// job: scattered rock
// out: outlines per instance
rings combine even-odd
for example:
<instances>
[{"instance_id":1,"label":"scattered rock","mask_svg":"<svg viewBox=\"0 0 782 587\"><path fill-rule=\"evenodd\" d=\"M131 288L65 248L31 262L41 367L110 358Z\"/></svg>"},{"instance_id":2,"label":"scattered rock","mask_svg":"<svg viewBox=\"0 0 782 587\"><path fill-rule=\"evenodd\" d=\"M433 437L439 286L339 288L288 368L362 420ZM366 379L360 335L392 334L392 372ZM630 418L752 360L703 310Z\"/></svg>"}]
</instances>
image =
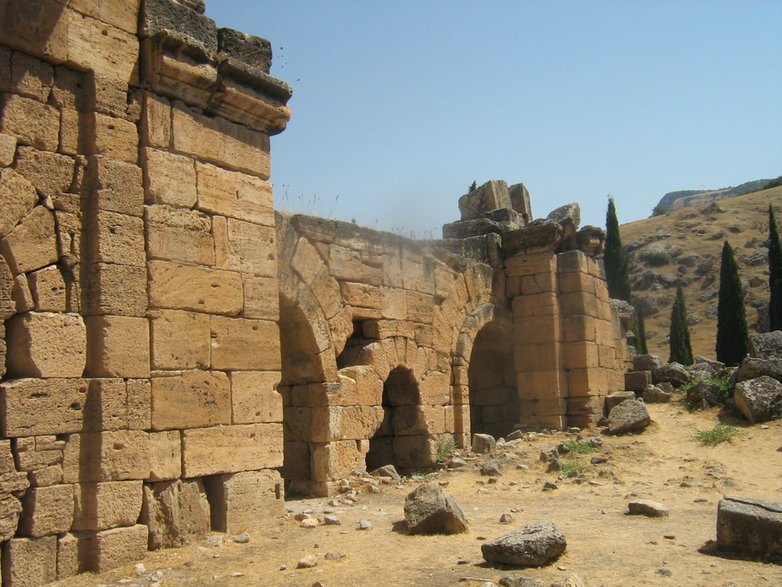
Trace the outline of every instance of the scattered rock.
<instances>
[{"instance_id":1,"label":"scattered rock","mask_svg":"<svg viewBox=\"0 0 782 587\"><path fill-rule=\"evenodd\" d=\"M590 459L590 463L594 465L603 464L605 464L608 460L608 458L604 456L595 456Z\"/></svg>"},{"instance_id":2,"label":"scattered rock","mask_svg":"<svg viewBox=\"0 0 782 587\"><path fill-rule=\"evenodd\" d=\"M559 453L556 447L548 447L541 450L539 459L540 461L549 463L557 459L558 459Z\"/></svg>"},{"instance_id":3,"label":"scattered rock","mask_svg":"<svg viewBox=\"0 0 782 587\"><path fill-rule=\"evenodd\" d=\"M702 380L697 383L687 390L686 398L688 406L694 409L707 409L711 407L720 406L724 404L726 399L726 392L718 385L710 381Z\"/></svg>"},{"instance_id":4,"label":"scattered rock","mask_svg":"<svg viewBox=\"0 0 782 587\"><path fill-rule=\"evenodd\" d=\"M347 555L341 552L337 551L334 551L326 553L324 558L331 561L335 560L339 560L346 557Z\"/></svg>"},{"instance_id":5,"label":"scattered rock","mask_svg":"<svg viewBox=\"0 0 782 587\"><path fill-rule=\"evenodd\" d=\"M782 502L732 496L727 496L719 502L717 517L717 546L720 550L747 554L757 559L776 558L782 557Z\"/></svg>"},{"instance_id":6,"label":"scattered rock","mask_svg":"<svg viewBox=\"0 0 782 587\"><path fill-rule=\"evenodd\" d=\"M494 437L488 434L475 433L472 438L472 452L480 454L490 453L496 447L496 441Z\"/></svg>"},{"instance_id":7,"label":"scattered rock","mask_svg":"<svg viewBox=\"0 0 782 587\"><path fill-rule=\"evenodd\" d=\"M146 573L146 569L144 564L142 563L137 563L134 567L134 571L137 576L142 576Z\"/></svg>"},{"instance_id":8,"label":"scattered rock","mask_svg":"<svg viewBox=\"0 0 782 587\"><path fill-rule=\"evenodd\" d=\"M685 384L690 381L691 376L684 366L678 363L674 362L656 368L652 370L653 383L668 382L677 388Z\"/></svg>"},{"instance_id":9,"label":"scattered rock","mask_svg":"<svg viewBox=\"0 0 782 587\"><path fill-rule=\"evenodd\" d=\"M367 520L360 520L357 525L358 530L371 530L373 527L373 523Z\"/></svg>"},{"instance_id":10,"label":"scattered rock","mask_svg":"<svg viewBox=\"0 0 782 587\"><path fill-rule=\"evenodd\" d=\"M737 383L734 390L734 399L737 407L748 421L754 423L767 421L782 417L782 383L766 375L761 377Z\"/></svg>"},{"instance_id":11,"label":"scattered rock","mask_svg":"<svg viewBox=\"0 0 782 587\"><path fill-rule=\"evenodd\" d=\"M782 357L782 331L777 330L771 332L750 334L749 339L749 356L764 359L772 359Z\"/></svg>"},{"instance_id":12,"label":"scattered rock","mask_svg":"<svg viewBox=\"0 0 782 587\"><path fill-rule=\"evenodd\" d=\"M643 390L643 401L648 404L653 403L665 403L670 402L672 395L671 393L665 391L658 386L650 385Z\"/></svg>"},{"instance_id":13,"label":"scattered rock","mask_svg":"<svg viewBox=\"0 0 782 587\"><path fill-rule=\"evenodd\" d=\"M562 466L561 462L558 458L548 462L547 467L547 469L546 467L547 472L556 472L561 470Z\"/></svg>"},{"instance_id":14,"label":"scattered rock","mask_svg":"<svg viewBox=\"0 0 782 587\"><path fill-rule=\"evenodd\" d=\"M746 357L742 362L735 374L736 381L739 382L757 378L765 375L782 382L782 358L777 358L765 359L750 357Z\"/></svg>"},{"instance_id":15,"label":"scattered rock","mask_svg":"<svg viewBox=\"0 0 782 587\"><path fill-rule=\"evenodd\" d=\"M206 537L205 543L207 547L218 547L224 545L224 537L217 535L210 535Z\"/></svg>"},{"instance_id":16,"label":"scattered rock","mask_svg":"<svg viewBox=\"0 0 782 587\"><path fill-rule=\"evenodd\" d=\"M629 400L635 400L636 398L635 392L631 391L617 391L619 392L614 392L606 396L604 404L605 413L609 413L614 407L619 405L623 402Z\"/></svg>"},{"instance_id":17,"label":"scattered rock","mask_svg":"<svg viewBox=\"0 0 782 587\"><path fill-rule=\"evenodd\" d=\"M552 522L544 521L526 525L511 533L487 543L481 545L482 554L486 562L519 566L541 566L557 558L565 551L567 543L564 536Z\"/></svg>"},{"instance_id":18,"label":"scattered rock","mask_svg":"<svg viewBox=\"0 0 782 587\"><path fill-rule=\"evenodd\" d=\"M580 576L574 573L567 577L564 581L559 582L557 585L560 587L587 587L586 584Z\"/></svg>"},{"instance_id":19,"label":"scattered rock","mask_svg":"<svg viewBox=\"0 0 782 587\"><path fill-rule=\"evenodd\" d=\"M242 544L249 543L250 541L250 535L246 532L244 532L240 534L233 537L233 541L236 543Z\"/></svg>"},{"instance_id":20,"label":"scattered rock","mask_svg":"<svg viewBox=\"0 0 782 587\"><path fill-rule=\"evenodd\" d=\"M660 568L656 571L659 575L663 576L668 577L672 576L672 572L670 569L664 568Z\"/></svg>"},{"instance_id":21,"label":"scattered rock","mask_svg":"<svg viewBox=\"0 0 782 587\"><path fill-rule=\"evenodd\" d=\"M644 430L649 424L651 420L645 405L641 401L635 400L626 400L611 410L608 416L609 425L608 432L615 435Z\"/></svg>"},{"instance_id":22,"label":"scattered rock","mask_svg":"<svg viewBox=\"0 0 782 587\"><path fill-rule=\"evenodd\" d=\"M524 437L524 432L521 430L515 430L513 431L507 435L507 440L510 441L514 440L523 439Z\"/></svg>"},{"instance_id":23,"label":"scattered rock","mask_svg":"<svg viewBox=\"0 0 782 587\"><path fill-rule=\"evenodd\" d=\"M484 476L490 476L494 477L502 475L502 464L496 460L492 460L487 462L482 465L480 470L480 474Z\"/></svg>"},{"instance_id":24,"label":"scattered rock","mask_svg":"<svg viewBox=\"0 0 782 587\"><path fill-rule=\"evenodd\" d=\"M535 580L522 576L515 577L513 576L504 576L498 582L500 586L505 587L542 587L542 584Z\"/></svg>"},{"instance_id":25,"label":"scattered rock","mask_svg":"<svg viewBox=\"0 0 782 587\"><path fill-rule=\"evenodd\" d=\"M446 464L447 468L457 469L465 467L468 463L466 461L460 458L456 457L452 457Z\"/></svg>"},{"instance_id":26,"label":"scattered rock","mask_svg":"<svg viewBox=\"0 0 782 587\"><path fill-rule=\"evenodd\" d=\"M319 521L315 518L309 518L302 520L300 523L300 527L310 529L315 528L319 526Z\"/></svg>"},{"instance_id":27,"label":"scattered rock","mask_svg":"<svg viewBox=\"0 0 782 587\"><path fill-rule=\"evenodd\" d=\"M331 515L328 515L324 516L324 524L328 526L342 525L340 520L337 516Z\"/></svg>"},{"instance_id":28,"label":"scattered rock","mask_svg":"<svg viewBox=\"0 0 782 587\"><path fill-rule=\"evenodd\" d=\"M447 494L435 483L426 483L418 487L406 497L404 508L405 519L410 533L417 534L455 534L467 531L467 521L461 509L451 496Z\"/></svg>"},{"instance_id":29,"label":"scattered rock","mask_svg":"<svg viewBox=\"0 0 782 587\"><path fill-rule=\"evenodd\" d=\"M649 500L642 499L629 502L628 505L629 515L641 515L649 517L667 517L669 514L669 510L661 503Z\"/></svg>"},{"instance_id":30,"label":"scattered rock","mask_svg":"<svg viewBox=\"0 0 782 587\"><path fill-rule=\"evenodd\" d=\"M369 473L374 477L379 477L388 478L397 481L401 479L401 477L395 469L394 465L389 464L378 468Z\"/></svg>"},{"instance_id":31,"label":"scattered rock","mask_svg":"<svg viewBox=\"0 0 782 587\"><path fill-rule=\"evenodd\" d=\"M318 562L316 555L310 555L305 557L298 561L296 568L311 568L316 566Z\"/></svg>"},{"instance_id":32,"label":"scattered rock","mask_svg":"<svg viewBox=\"0 0 782 587\"><path fill-rule=\"evenodd\" d=\"M555 483L548 481L544 483L543 487L543 491L547 491L554 490L558 489L558 485Z\"/></svg>"},{"instance_id":33,"label":"scattered rock","mask_svg":"<svg viewBox=\"0 0 782 587\"><path fill-rule=\"evenodd\" d=\"M505 524L511 523L515 521L515 519L513 515L509 513L503 513L500 518L498 522Z\"/></svg>"}]
</instances>

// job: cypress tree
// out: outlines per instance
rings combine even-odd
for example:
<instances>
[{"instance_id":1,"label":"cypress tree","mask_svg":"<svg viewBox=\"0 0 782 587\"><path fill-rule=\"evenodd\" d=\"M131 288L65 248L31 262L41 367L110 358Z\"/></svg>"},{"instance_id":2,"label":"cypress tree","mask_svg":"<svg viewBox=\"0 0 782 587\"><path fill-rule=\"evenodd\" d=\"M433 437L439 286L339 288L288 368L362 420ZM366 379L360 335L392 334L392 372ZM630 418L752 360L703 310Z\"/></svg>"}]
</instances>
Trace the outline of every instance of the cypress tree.
<instances>
[{"instance_id":1,"label":"cypress tree","mask_svg":"<svg viewBox=\"0 0 782 587\"><path fill-rule=\"evenodd\" d=\"M744 303L744 294L732 248L727 241L723 245L720 273L720 284L718 304L718 318L716 348L717 360L731 366L739 364L748 353L748 335Z\"/></svg>"},{"instance_id":2,"label":"cypress tree","mask_svg":"<svg viewBox=\"0 0 782 587\"><path fill-rule=\"evenodd\" d=\"M604 261L608 290L611 298L624 300L630 302L631 290L629 277L627 256L622 246L615 206L613 198L609 197L608 207L606 217L606 235Z\"/></svg>"},{"instance_id":3,"label":"cypress tree","mask_svg":"<svg viewBox=\"0 0 782 587\"><path fill-rule=\"evenodd\" d=\"M644 317L641 309L637 306L636 313L636 350L640 355L648 354L648 347L646 337Z\"/></svg>"},{"instance_id":4,"label":"cypress tree","mask_svg":"<svg viewBox=\"0 0 782 587\"><path fill-rule=\"evenodd\" d=\"M689 331L687 321L686 306L682 287L680 284L677 288L676 298L673 306L671 315L669 340L670 350L669 362L675 362L685 365L690 365L693 361Z\"/></svg>"},{"instance_id":5,"label":"cypress tree","mask_svg":"<svg viewBox=\"0 0 782 587\"><path fill-rule=\"evenodd\" d=\"M782 330L782 248L774 213L771 204L769 204L769 254L768 258L769 274L769 288L770 292L769 307L769 331Z\"/></svg>"}]
</instances>

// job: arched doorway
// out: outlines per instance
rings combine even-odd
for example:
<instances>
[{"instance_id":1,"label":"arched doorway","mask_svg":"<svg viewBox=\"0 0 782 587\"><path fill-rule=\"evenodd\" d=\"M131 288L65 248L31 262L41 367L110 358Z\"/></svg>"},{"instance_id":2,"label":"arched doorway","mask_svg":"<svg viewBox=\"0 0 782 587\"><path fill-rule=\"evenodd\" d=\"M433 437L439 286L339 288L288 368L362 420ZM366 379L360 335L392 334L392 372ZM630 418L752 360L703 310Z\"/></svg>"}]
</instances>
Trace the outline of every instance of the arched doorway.
<instances>
[{"instance_id":1,"label":"arched doorway","mask_svg":"<svg viewBox=\"0 0 782 587\"><path fill-rule=\"evenodd\" d=\"M430 455L426 422L420 404L420 394L416 380L411 370L404 367L397 367L391 371L383 386L382 404L384 415L383 422L370 441L370 447L366 457L366 467L369 472L384 465L393 464L401 473L432 466L432 460Z\"/></svg>"},{"instance_id":2,"label":"arched doorway","mask_svg":"<svg viewBox=\"0 0 782 587\"><path fill-rule=\"evenodd\" d=\"M496 437L503 436L509 433L520 419L519 401L509 328L496 322L489 322L480 330L473 343L468 370L468 378L471 432L490 434Z\"/></svg>"},{"instance_id":3,"label":"arched doorway","mask_svg":"<svg viewBox=\"0 0 782 587\"><path fill-rule=\"evenodd\" d=\"M281 380L278 389L283 401L284 453L282 474L285 484L286 494L309 495L312 478L312 420L313 408L324 395L325 376L322 361L312 328L301 308L281 295L280 300L280 333L282 368Z\"/></svg>"}]
</instances>

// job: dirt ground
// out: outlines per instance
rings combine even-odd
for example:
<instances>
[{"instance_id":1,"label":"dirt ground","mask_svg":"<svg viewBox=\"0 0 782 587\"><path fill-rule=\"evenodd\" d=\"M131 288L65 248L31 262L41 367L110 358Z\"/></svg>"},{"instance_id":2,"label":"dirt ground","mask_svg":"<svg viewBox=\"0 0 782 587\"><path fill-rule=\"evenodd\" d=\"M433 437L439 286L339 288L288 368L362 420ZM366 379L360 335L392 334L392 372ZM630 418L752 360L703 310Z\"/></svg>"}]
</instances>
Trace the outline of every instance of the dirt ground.
<instances>
[{"instance_id":1,"label":"dirt ground","mask_svg":"<svg viewBox=\"0 0 782 587\"><path fill-rule=\"evenodd\" d=\"M353 504L341 497L288 501L288 514L251 530L248 544L234 543L231 536L216 535L198 545L148 554L141 569L130 565L103 575L82 575L58 584L68 586L129 585L133 586L256 585L310 587L318 582L325 587L361 585L481 585L508 575L523 576L548 586L575 573L589 586L643 586L648 585L757 587L782 585L782 566L702 554L697 550L715 537L717 504L724 493L782 501L782 420L753 426L727 420L741 427L740 436L714 447L701 446L692 436L699 430L710 430L718 421L717 411L689 413L677 403L649 405L653 423L643 434L620 437L601 436L605 445L593 454L563 455L564 462L589 466L578 478L559 478L557 473L547 473L539 451L574 436L560 433L521 440L499 452L512 453L495 483L480 475L475 459L465 469L435 473L425 479L438 481L459 503L470 521L469 533L451 536L410 536L399 529L405 496L424 478L414 478L395 485L381 485L381 493L360 493ZM555 522L567 539L567 550L557 561L543 568L500 568L484 563L479 545L536 519ZM629 499L646 498L661 502L671 510L667 519L625 515ZM329 513L336 516L342 524L303 529L294 514L307 511L320 518ZM314 555L316 567L297 569L298 561ZM515 520L508 525L498 522L502 513L511 513ZM606 464L589 465L595 455L609 458ZM359 520L371 521L372 529L357 528ZM555 482L558 489L543 491L545 481Z\"/></svg>"}]
</instances>

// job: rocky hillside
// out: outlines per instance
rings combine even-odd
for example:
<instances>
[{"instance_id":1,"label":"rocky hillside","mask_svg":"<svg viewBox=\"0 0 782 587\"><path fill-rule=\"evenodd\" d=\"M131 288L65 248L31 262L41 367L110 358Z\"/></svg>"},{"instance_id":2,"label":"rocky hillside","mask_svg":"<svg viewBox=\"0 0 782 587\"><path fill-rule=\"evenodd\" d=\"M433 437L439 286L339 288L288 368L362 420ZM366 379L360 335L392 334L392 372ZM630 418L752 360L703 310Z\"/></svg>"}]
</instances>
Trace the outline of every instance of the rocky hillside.
<instances>
[{"instance_id":1,"label":"rocky hillside","mask_svg":"<svg viewBox=\"0 0 782 587\"><path fill-rule=\"evenodd\" d=\"M767 179L761 179L748 182L734 187L734 186L712 190L684 190L672 192L665 194L653 211L653 215L659 215L665 213L665 211L670 211L688 207L695 207L713 202L722 199L750 193L763 188L771 181Z\"/></svg>"},{"instance_id":2,"label":"rocky hillside","mask_svg":"<svg viewBox=\"0 0 782 587\"><path fill-rule=\"evenodd\" d=\"M747 322L753 332L767 322L768 284L767 247L769 202L777 209L777 220L782 222L782 186L766 190L675 210L663 215L623 225L620 230L622 241L631 258L631 281L634 295L645 316L649 351L667 359L670 315L677 284L684 285L694 355L714 357L721 248L725 240L729 241L734 250L746 291Z\"/></svg>"}]
</instances>

